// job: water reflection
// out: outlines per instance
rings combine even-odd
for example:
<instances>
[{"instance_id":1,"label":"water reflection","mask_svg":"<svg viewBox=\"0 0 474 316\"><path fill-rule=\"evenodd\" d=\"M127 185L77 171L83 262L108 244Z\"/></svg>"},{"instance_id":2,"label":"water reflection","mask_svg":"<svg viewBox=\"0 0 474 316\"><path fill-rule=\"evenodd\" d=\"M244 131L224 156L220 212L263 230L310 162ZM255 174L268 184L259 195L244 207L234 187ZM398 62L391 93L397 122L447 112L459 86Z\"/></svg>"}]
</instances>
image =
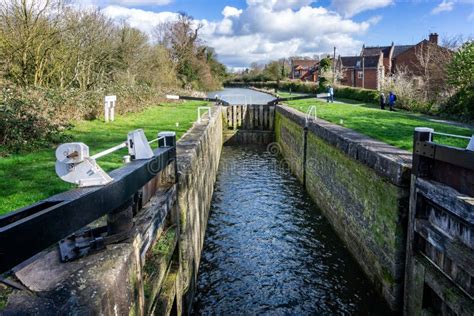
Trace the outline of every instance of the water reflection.
<instances>
[{"instance_id":1,"label":"water reflection","mask_svg":"<svg viewBox=\"0 0 474 316\"><path fill-rule=\"evenodd\" d=\"M215 91L208 93L208 97L213 97L217 95L222 99L232 104L265 104L276 98L271 95L245 88L224 88L223 90Z\"/></svg>"},{"instance_id":2,"label":"water reflection","mask_svg":"<svg viewBox=\"0 0 474 316\"><path fill-rule=\"evenodd\" d=\"M193 313L225 315L246 314L313 314L366 314L380 315L389 313L387 307L374 292L371 285L313 202L309 198L300 184L279 159L263 148L235 147L224 147L213 199L199 274L198 286Z\"/></svg>"}]
</instances>

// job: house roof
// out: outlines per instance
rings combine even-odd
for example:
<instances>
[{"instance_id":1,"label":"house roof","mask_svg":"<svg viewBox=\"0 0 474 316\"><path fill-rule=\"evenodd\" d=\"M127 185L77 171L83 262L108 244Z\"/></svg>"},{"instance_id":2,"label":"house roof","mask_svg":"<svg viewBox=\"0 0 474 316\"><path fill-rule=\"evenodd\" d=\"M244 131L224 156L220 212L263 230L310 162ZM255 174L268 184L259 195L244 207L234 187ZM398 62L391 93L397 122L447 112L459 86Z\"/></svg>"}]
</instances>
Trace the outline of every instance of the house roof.
<instances>
[{"instance_id":1,"label":"house roof","mask_svg":"<svg viewBox=\"0 0 474 316\"><path fill-rule=\"evenodd\" d=\"M342 66L351 68L355 67L358 60L360 60L360 56L344 56L346 57L341 57Z\"/></svg>"},{"instance_id":2,"label":"house roof","mask_svg":"<svg viewBox=\"0 0 474 316\"><path fill-rule=\"evenodd\" d=\"M362 68L362 57L358 56L344 56L346 57L341 57L342 66L348 68ZM365 56L364 61L364 67L367 68L377 68L379 64L379 56L381 55L373 55L371 56Z\"/></svg>"},{"instance_id":3,"label":"house roof","mask_svg":"<svg viewBox=\"0 0 474 316\"><path fill-rule=\"evenodd\" d=\"M314 66L320 62L318 60L310 59L293 59L292 62L293 67L297 67L300 66L304 68L308 68Z\"/></svg>"},{"instance_id":4,"label":"house roof","mask_svg":"<svg viewBox=\"0 0 474 316\"><path fill-rule=\"evenodd\" d=\"M371 56L376 55L378 56L382 51L384 58L388 58L390 54L391 46L375 46L373 47L365 47L363 52L365 56Z\"/></svg>"},{"instance_id":5,"label":"house roof","mask_svg":"<svg viewBox=\"0 0 474 316\"><path fill-rule=\"evenodd\" d=\"M394 58L401 54L402 53L415 46L416 45L396 45L394 48L393 56L392 57Z\"/></svg>"}]
</instances>

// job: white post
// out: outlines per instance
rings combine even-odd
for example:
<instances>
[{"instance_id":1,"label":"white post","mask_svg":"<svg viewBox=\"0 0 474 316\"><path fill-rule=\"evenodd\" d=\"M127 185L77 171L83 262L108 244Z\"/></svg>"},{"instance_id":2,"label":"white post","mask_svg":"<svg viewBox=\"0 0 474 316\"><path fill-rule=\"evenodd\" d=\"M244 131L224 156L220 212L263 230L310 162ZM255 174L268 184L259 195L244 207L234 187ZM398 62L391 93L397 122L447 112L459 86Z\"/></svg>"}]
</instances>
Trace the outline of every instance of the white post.
<instances>
[{"instance_id":1,"label":"white post","mask_svg":"<svg viewBox=\"0 0 474 316\"><path fill-rule=\"evenodd\" d=\"M110 109L110 121L112 121L113 122L115 118L115 110L114 112L115 106L115 101L114 101L109 104L111 104Z\"/></svg>"},{"instance_id":2,"label":"white post","mask_svg":"<svg viewBox=\"0 0 474 316\"><path fill-rule=\"evenodd\" d=\"M110 96L105 96L104 103L104 114L105 122L114 121L115 117L115 111L114 111L116 103L116 96L114 95L108 95Z\"/></svg>"},{"instance_id":3,"label":"white post","mask_svg":"<svg viewBox=\"0 0 474 316\"><path fill-rule=\"evenodd\" d=\"M104 104L104 118L105 122L109 122L109 106L107 101L105 101Z\"/></svg>"}]
</instances>

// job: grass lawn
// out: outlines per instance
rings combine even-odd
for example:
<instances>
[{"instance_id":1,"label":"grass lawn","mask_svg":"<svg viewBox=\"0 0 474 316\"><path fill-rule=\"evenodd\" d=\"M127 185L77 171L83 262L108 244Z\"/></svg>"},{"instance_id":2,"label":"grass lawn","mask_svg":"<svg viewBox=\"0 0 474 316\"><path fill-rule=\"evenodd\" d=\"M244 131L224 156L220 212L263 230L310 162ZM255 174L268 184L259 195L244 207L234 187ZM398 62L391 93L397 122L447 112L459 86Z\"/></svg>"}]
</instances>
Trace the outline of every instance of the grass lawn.
<instances>
[{"instance_id":1,"label":"grass lawn","mask_svg":"<svg viewBox=\"0 0 474 316\"><path fill-rule=\"evenodd\" d=\"M160 104L139 113L130 114L125 117L117 117L114 123L105 123L99 120L78 122L72 130L68 132L75 141L82 142L89 146L91 155L125 141L129 131L139 128L143 128L148 140L155 139L158 131L175 131L178 137L182 136L192 125L197 118L197 107L208 104L196 101L192 102ZM14 155L0 159L0 193L0 215L25 206L74 187L74 185L66 183L59 179L55 173L55 146L29 153ZM98 160L101 167L106 170L111 170L121 166L122 157L127 154L127 148L123 149ZM156 142L151 146L156 148ZM175 123L179 123L178 128Z\"/></svg>"},{"instance_id":2,"label":"grass lawn","mask_svg":"<svg viewBox=\"0 0 474 316\"><path fill-rule=\"evenodd\" d=\"M287 101L288 105L303 112L307 112L308 108L313 105L316 105L317 111L317 117L354 130L371 137L405 150L412 151L412 146L413 132L415 127L428 127L433 128L438 132L469 136L473 135L474 131L470 129L431 121L429 117L424 116L401 111L393 112L378 109L375 105L362 103L347 104L333 103L312 99L305 99L303 100ZM467 140L436 136L435 141L445 144L464 148L469 144Z\"/></svg>"}]
</instances>

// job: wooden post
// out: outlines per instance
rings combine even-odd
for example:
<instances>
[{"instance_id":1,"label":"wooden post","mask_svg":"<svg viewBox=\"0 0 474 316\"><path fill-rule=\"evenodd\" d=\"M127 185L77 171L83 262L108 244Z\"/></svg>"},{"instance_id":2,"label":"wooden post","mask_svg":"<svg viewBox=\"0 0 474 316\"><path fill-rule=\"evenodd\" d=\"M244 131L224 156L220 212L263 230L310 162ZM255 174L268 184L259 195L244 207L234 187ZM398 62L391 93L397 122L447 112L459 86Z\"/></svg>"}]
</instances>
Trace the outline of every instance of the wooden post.
<instances>
[{"instance_id":1,"label":"wooden post","mask_svg":"<svg viewBox=\"0 0 474 316\"><path fill-rule=\"evenodd\" d=\"M275 118L275 106L271 105L270 107L269 105L269 126L268 124L269 130L273 131L273 127Z\"/></svg>"},{"instance_id":2,"label":"wooden post","mask_svg":"<svg viewBox=\"0 0 474 316\"><path fill-rule=\"evenodd\" d=\"M252 105L248 105L247 108L249 119L249 124L248 129L251 130L253 129L254 123L254 106Z\"/></svg>"},{"instance_id":3,"label":"wooden post","mask_svg":"<svg viewBox=\"0 0 474 316\"><path fill-rule=\"evenodd\" d=\"M232 117L233 125L233 129L236 130L237 128L237 105L232 105L232 111L233 113Z\"/></svg>"}]
</instances>

